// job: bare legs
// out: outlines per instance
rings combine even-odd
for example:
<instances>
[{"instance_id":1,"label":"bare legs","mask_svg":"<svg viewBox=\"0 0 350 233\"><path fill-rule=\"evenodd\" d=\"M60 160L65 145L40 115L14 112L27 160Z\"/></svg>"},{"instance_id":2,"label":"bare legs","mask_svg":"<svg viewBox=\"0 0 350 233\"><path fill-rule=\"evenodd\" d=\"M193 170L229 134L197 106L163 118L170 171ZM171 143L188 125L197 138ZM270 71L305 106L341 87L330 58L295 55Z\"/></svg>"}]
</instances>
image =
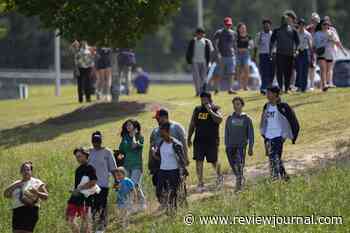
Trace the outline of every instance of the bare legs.
<instances>
[{"instance_id":1,"label":"bare legs","mask_svg":"<svg viewBox=\"0 0 350 233\"><path fill-rule=\"evenodd\" d=\"M112 72L111 68L107 68L105 69L99 69L97 72L97 80L96 84L97 92L97 99L99 100L106 101L110 101L111 99L111 94L112 76Z\"/></svg>"},{"instance_id":2,"label":"bare legs","mask_svg":"<svg viewBox=\"0 0 350 233\"><path fill-rule=\"evenodd\" d=\"M240 66L238 72L240 85L240 89L243 89L245 91L249 90L248 89L249 70L249 65L247 64L245 65Z\"/></svg>"}]
</instances>

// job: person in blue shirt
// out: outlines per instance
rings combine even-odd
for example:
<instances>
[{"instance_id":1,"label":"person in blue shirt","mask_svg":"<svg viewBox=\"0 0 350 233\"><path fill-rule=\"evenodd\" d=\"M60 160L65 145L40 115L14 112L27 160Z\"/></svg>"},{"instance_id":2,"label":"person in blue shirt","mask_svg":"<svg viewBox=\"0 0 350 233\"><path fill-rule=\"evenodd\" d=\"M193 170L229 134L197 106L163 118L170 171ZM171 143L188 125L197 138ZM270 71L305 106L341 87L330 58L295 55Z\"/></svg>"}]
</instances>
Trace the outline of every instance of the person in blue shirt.
<instances>
[{"instance_id":1,"label":"person in blue shirt","mask_svg":"<svg viewBox=\"0 0 350 233\"><path fill-rule=\"evenodd\" d=\"M122 167L118 167L116 171L116 177L118 181L118 186L116 187L117 199L116 197L117 207L118 209L121 217L123 229L128 227L128 222L129 216L132 210L132 206L133 200L137 200L137 193L136 191L134 182L130 179L126 177L126 170Z\"/></svg>"},{"instance_id":2,"label":"person in blue shirt","mask_svg":"<svg viewBox=\"0 0 350 233\"><path fill-rule=\"evenodd\" d=\"M140 67L136 69L136 76L133 82L134 85L136 89L138 94L146 94L148 91L149 86L150 82L150 78L148 73L144 72L142 68Z\"/></svg>"}]
</instances>

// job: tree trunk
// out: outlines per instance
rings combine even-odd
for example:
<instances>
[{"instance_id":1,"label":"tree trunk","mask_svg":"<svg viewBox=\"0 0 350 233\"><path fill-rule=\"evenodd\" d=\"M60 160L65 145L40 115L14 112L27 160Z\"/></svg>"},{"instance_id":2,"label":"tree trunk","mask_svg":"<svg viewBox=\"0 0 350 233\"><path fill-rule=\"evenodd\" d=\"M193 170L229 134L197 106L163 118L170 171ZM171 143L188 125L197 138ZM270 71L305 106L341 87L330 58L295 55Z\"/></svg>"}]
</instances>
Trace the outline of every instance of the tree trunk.
<instances>
[{"instance_id":1,"label":"tree trunk","mask_svg":"<svg viewBox=\"0 0 350 233\"><path fill-rule=\"evenodd\" d=\"M113 102L117 102L119 101L120 91L120 85L121 87L120 78L120 73L119 71L117 59L118 53L114 48L112 52L112 57L111 62L112 60L112 85L111 89L112 99Z\"/></svg>"}]
</instances>

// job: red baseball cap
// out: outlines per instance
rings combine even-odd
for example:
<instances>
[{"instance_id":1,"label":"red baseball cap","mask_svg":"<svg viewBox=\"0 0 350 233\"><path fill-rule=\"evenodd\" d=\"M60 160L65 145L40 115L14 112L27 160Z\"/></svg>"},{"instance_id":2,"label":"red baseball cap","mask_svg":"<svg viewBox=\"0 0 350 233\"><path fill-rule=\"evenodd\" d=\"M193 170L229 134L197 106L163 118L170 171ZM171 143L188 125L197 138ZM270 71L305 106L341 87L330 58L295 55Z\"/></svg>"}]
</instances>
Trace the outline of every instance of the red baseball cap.
<instances>
[{"instance_id":1,"label":"red baseball cap","mask_svg":"<svg viewBox=\"0 0 350 233\"><path fill-rule=\"evenodd\" d=\"M224 24L228 26L230 26L234 23L232 23L232 18L230 17L226 17L224 20Z\"/></svg>"}]
</instances>

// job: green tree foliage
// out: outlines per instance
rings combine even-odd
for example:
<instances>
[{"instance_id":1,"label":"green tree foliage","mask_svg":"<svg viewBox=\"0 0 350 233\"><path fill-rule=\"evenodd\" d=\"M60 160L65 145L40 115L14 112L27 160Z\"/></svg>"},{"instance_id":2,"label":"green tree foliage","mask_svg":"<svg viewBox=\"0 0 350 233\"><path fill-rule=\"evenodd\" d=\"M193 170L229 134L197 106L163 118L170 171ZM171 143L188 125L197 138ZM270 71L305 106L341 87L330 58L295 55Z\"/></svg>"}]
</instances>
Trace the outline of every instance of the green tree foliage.
<instances>
[{"instance_id":1,"label":"green tree foliage","mask_svg":"<svg viewBox=\"0 0 350 233\"><path fill-rule=\"evenodd\" d=\"M62 36L68 40L80 39L85 40L94 45L102 45L114 47L132 47L144 34L154 32L160 24L162 24L166 18L177 11L180 5L181 0L105 0L101 1L81 0L6 0L8 10L14 10L28 17L38 16L45 28L53 30L59 29Z\"/></svg>"}]
</instances>

